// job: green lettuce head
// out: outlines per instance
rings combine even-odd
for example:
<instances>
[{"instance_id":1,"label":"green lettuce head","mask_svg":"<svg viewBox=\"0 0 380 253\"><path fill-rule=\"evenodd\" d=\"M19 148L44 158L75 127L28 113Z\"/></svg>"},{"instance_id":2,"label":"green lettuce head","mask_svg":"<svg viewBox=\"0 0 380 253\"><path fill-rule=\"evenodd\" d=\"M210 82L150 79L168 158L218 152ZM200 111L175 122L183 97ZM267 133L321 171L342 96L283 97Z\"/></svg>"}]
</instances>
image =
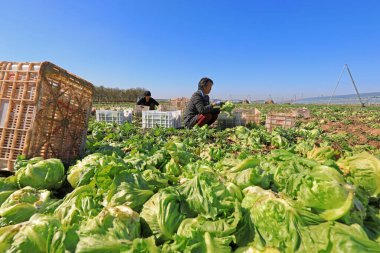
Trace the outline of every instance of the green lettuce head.
<instances>
[{"instance_id":1,"label":"green lettuce head","mask_svg":"<svg viewBox=\"0 0 380 253\"><path fill-rule=\"evenodd\" d=\"M312 159L320 163L323 163L330 159L335 160L335 156L336 158L339 154L339 152L335 150L331 147L330 146L326 146L324 147L315 147L310 151L307 154L307 158Z\"/></svg>"},{"instance_id":2,"label":"green lettuce head","mask_svg":"<svg viewBox=\"0 0 380 253\"><path fill-rule=\"evenodd\" d=\"M128 240L121 240L113 237L109 235L91 235L81 237L75 251L77 253L131 253L141 252L142 253L159 253L161 252L157 246L155 245L155 241L153 237L145 238L137 238L132 241Z\"/></svg>"},{"instance_id":3,"label":"green lettuce head","mask_svg":"<svg viewBox=\"0 0 380 253\"><path fill-rule=\"evenodd\" d=\"M312 224L316 224L322 221L318 216L304 210L301 210L294 207L293 203L286 199L276 196L273 192L264 190L259 187L248 187L242 192L246 195L242 203L243 208L250 210L251 219L255 227L255 246L262 248L268 247L277 248L282 252L294 252L298 250L302 239L300 232L300 228L305 225Z\"/></svg>"},{"instance_id":4,"label":"green lettuce head","mask_svg":"<svg viewBox=\"0 0 380 253\"><path fill-rule=\"evenodd\" d=\"M92 235L90 236L82 236L78 242L75 249L75 253L101 253L105 252L110 253L115 253L128 252L127 250L130 248L128 240L120 240L109 235Z\"/></svg>"},{"instance_id":5,"label":"green lettuce head","mask_svg":"<svg viewBox=\"0 0 380 253\"><path fill-rule=\"evenodd\" d=\"M110 187L110 189L105 199L104 204L105 206L110 205L108 206L126 205L136 211L140 211L143 205L154 193L146 180L142 176L142 175L125 171L122 171L115 177L113 182Z\"/></svg>"},{"instance_id":6,"label":"green lettuce head","mask_svg":"<svg viewBox=\"0 0 380 253\"><path fill-rule=\"evenodd\" d=\"M60 188L65 178L65 170L64 166L60 160L52 158L50 159L44 160L37 158L38 163L34 160L28 163L25 167L21 167L16 173L17 180L20 187L30 186L37 189L47 189L51 190Z\"/></svg>"},{"instance_id":7,"label":"green lettuce head","mask_svg":"<svg viewBox=\"0 0 380 253\"><path fill-rule=\"evenodd\" d=\"M140 237L140 219L139 214L135 212L130 208L126 206L118 206L114 207L106 207L95 217L90 219L82 224L80 231L79 231L81 235L93 235L97 234L104 235L108 234L115 238L120 239L132 240L136 238Z\"/></svg>"},{"instance_id":8,"label":"green lettuce head","mask_svg":"<svg viewBox=\"0 0 380 253\"><path fill-rule=\"evenodd\" d=\"M74 188L90 183L90 182L94 176L96 167L97 167L99 163L99 159L101 159L104 155L100 153L95 153L90 155L89 155L84 158L76 163L74 166L70 167L69 171L68 172L67 179L71 186Z\"/></svg>"},{"instance_id":9,"label":"green lettuce head","mask_svg":"<svg viewBox=\"0 0 380 253\"><path fill-rule=\"evenodd\" d=\"M0 252L6 252L11 246L14 240L13 241L14 236L18 233L23 226L23 224L17 224L15 225L9 225L4 227L0 227Z\"/></svg>"},{"instance_id":10,"label":"green lettuce head","mask_svg":"<svg viewBox=\"0 0 380 253\"><path fill-rule=\"evenodd\" d=\"M36 214L31 217L29 221L16 225L17 227L11 226L11 229L15 229L19 231L14 235L10 246L7 252L30 252L43 253L47 252L58 253L65 253L66 249L64 244L65 234L62 228L59 220L53 217L40 214Z\"/></svg>"},{"instance_id":11,"label":"green lettuce head","mask_svg":"<svg viewBox=\"0 0 380 253\"><path fill-rule=\"evenodd\" d=\"M164 241L172 239L178 228L180 224L185 217L182 211L182 203L181 198L179 194L176 189L170 187L161 190L150 198L144 205L142 210L140 216L143 220L143 224L148 226L142 228L152 233L160 240Z\"/></svg>"},{"instance_id":12,"label":"green lettuce head","mask_svg":"<svg viewBox=\"0 0 380 253\"><path fill-rule=\"evenodd\" d=\"M178 177L182 172L180 165L173 159L172 159L165 165L164 170L165 174L176 177Z\"/></svg>"},{"instance_id":13,"label":"green lettuce head","mask_svg":"<svg viewBox=\"0 0 380 253\"><path fill-rule=\"evenodd\" d=\"M236 184L241 189L243 189L250 186L259 186L266 189L269 188L270 183L271 181L271 177L269 173L257 167L253 168L251 168L235 173L231 173L227 175L227 178L232 182Z\"/></svg>"},{"instance_id":14,"label":"green lettuce head","mask_svg":"<svg viewBox=\"0 0 380 253\"><path fill-rule=\"evenodd\" d=\"M121 171L128 169L127 165L124 160L118 157L96 153L86 157L70 168L68 172L68 180L73 188L89 184L93 181L97 184L95 185L103 191L107 191L115 176Z\"/></svg>"},{"instance_id":15,"label":"green lettuce head","mask_svg":"<svg viewBox=\"0 0 380 253\"><path fill-rule=\"evenodd\" d=\"M18 189L16 181L16 177L13 176L11 177L4 178L0 177L0 205L15 191Z\"/></svg>"},{"instance_id":16,"label":"green lettuce head","mask_svg":"<svg viewBox=\"0 0 380 253\"><path fill-rule=\"evenodd\" d=\"M166 174L165 176L160 170L152 168L153 169L147 169L142 172L142 177L146 180L150 187L152 187L154 192L157 192L159 189L168 187L169 185L169 180Z\"/></svg>"},{"instance_id":17,"label":"green lettuce head","mask_svg":"<svg viewBox=\"0 0 380 253\"><path fill-rule=\"evenodd\" d=\"M327 220L335 220L340 218L347 214L353 205L355 190L353 186L346 184L342 175L336 169L326 166L318 166L309 171L305 171L301 173L290 176L287 183L285 191L290 196L296 198L299 203L306 207L311 208L321 215L321 217Z\"/></svg>"},{"instance_id":18,"label":"green lettuce head","mask_svg":"<svg viewBox=\"0 0 380 253\"><path fill-rule=\"evenodd\" d=\"M0 209L0 227L5 225L16 224L25 221L29 220L32 215L36 213L43 213L47 211L51 205L52 205L58 201L50 198L50 191L44 190L38 190L28 186L16 191L9 196L6 201L1 204Z\"/></svg>"},{"instance_id":19,"label":"green lettuce head","mask_svg":"<svg viewBox=\"0 0 380 253\"><path fill-rule=\"evenodd\" d=\"M290 152L285 150L280 149L278 150L274 150L270 156L266 158L268 160L268 164L265 166L269 166L273 174L274 183L278 191L283 191L288 183L290 177L299 173L306 172L310 171L313 167L320 165L316 161L303 158Z\"/></svg>"},{"instance_id":20,"label":"green lettuce head","mask_svg":"<svg viewBox=\"0 0 380 253\"><path fill-rule=\"evenodd\" d=\"M77 188L69 194L65 196L62 203L55 209L54 215L61 220L62 224L66 227L74 226L79 224L82 221L98 214L101 210L100 199L96 194L96 190L93 185L85 185Z\"/></svg>"},{"instance_id":21,"label":"green lettuce head","mask_svg":"<svg viewBox=\"0 0 380 253\"><path fill-rule=\"evenodd\" d=\"M207 218L215 219L219 215L233 212L234 208L235 197L234 196L235 194L230 192L226 185L218 178L217 174L210 172L206 171L197 175L193 178L182 184L179 189L189 208L195 215L200 214Z\"/></svg>"},{"instance_id":22,"label":"green lettuce head","mask_svg":"<svg viewBox=\"0 0 380 253\"><path fill-rule=\"evenodd\" d=\"M365 232L361 226L357 224L354 224L350 226L336 222L326 222L318 225L314 225L302 228L301 232L303 240L299 252L348 252L352 253L371 252L380 252L379 244L374 241L369 240Z\"/></svg>"},{"instance_id":23,"label":"green lettuce head","mask_svg":"<svg viewBox=\"0 0 380 253\"><path fill-rule=\"evenodd\" d=\"M367 192L369 196L376 197L380 197L380 160L374 156L366 152L358 154L342 159L337 162L342 171L344 172L353 183L355 185L363 188Z\"/></svg>"},{"instance_id":24,"label":"green lettuce head","mask_svg":"<svg viewBox=\"0 0 380 253\"><path fill-rule=\"evenodd\" d=\"M237 202L235 204L235 210L229 215L225 215L227 216L216 220L208 219L200 215L195 218L188 218L183 220L177 231L177 235L185 237L191 237L194 231L205 232L209 232L212 236L223 237L227 236L232 235L236 232L238 223L241 221L242 215L239 201Z\"/></svg>"}]
</instances>

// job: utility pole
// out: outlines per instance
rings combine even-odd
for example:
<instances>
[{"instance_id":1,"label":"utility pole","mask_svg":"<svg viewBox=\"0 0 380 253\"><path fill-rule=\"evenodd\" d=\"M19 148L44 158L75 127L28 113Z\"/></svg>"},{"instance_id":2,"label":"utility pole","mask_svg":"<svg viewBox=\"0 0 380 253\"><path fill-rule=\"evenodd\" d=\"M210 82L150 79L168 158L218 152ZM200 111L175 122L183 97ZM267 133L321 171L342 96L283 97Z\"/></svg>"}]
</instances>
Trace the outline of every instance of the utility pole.
<instances>
[{"instance_id":1,"label":"utility pole","mask_svg":"<svg viewBox=\"0 0 380 253\"><path fill-rule=\"evenodd\" d=\"M352 76L351 72L347 64L345 64L340 75L338 79L338 81L334 90L330 98L328 105L330 105L333 97L340 82L340 81L345 69L347 69L347 73L348 72L357 95L359 99L360 103L362 107L365 107L365 105L362 101L358 90L354 80Z\"/></svg>"},{"instance_id":2,"label":"utility pole","mask_svg":"<svg viewBox=\"0 0 380 253\"><path fill-rule=\"evenodd\" d=\"M347 64L346 63L348 73L349 73L351 79L354 87L356 91L358 97L362 107L365 107L365 105L362 101L358 90L354 80L352 76L351 72Z\"/></svg>"}]
</instances>

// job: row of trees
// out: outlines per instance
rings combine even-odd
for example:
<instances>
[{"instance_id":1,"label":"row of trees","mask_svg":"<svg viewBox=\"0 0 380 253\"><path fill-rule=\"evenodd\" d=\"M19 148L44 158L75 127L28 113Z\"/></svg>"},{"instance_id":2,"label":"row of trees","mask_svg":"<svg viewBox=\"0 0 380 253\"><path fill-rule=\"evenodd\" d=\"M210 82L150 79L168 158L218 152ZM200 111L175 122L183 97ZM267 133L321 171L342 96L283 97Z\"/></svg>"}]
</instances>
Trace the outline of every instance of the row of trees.
<instances>
[{"instance_id":1,"label":"row of trees","mask_svg":"<svg viewBox=\"0 0 380 253\"><path fill-rule=\"evenodd\" d=\"M94 102L99 102L103 103L112 102L136 102L138 98L142 97L145 90L144 88L118 89L120 88L109 88L102 86L97 87L96 85L95 89L94 98Z\"/></svg>"}]
</instances>

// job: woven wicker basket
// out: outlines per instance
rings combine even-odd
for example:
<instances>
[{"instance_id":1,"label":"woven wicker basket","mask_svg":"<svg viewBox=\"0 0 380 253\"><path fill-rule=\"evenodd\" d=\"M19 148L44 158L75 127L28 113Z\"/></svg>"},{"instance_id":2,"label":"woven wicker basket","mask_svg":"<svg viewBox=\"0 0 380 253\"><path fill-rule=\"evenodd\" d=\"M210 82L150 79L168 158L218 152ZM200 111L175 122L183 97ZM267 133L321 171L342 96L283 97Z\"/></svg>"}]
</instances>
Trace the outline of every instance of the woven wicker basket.
<instances>
[{"instance_id":1,"label":"woven wicker basket","mask_svg":"<svg viewBox=\"0 0 380 253\"><path fill-rule=\"evenodd\" d=\"M271 113L266 116L266 121L265 125L267 130L270 132L274 129L274 128L279 127L286 129L291 128L295 126L296 117L292 114L278 113Z\"/></svg>"},{"instance_id":2,"label":"woven wicker basket","mask_svg":"<svg viewBox=\"0 0 380 253\"><path fill-rule=\"evenodd\" d=\"M252 108L254 109L235 109L234 112L236 114L241 118L241 124L245 126L249 124L255 124L260 125L261 113L257 108Z\"/></svg>"},{"instance_id":3,"label":"woven wicker basket","mask_svg":"<svg viewBox=\"0 0 380 253\"><path fill-rule=\"evenodd\" d=\"M89 115L91 111L94 89L92 84L80 78L49 62L35 63L0 62L0 168L12 171L17 156L24 155L28 158L39 156L45 158L60 158L65 164L69 164L83 152L85 143Z\"/></svg>"}]
</instances>

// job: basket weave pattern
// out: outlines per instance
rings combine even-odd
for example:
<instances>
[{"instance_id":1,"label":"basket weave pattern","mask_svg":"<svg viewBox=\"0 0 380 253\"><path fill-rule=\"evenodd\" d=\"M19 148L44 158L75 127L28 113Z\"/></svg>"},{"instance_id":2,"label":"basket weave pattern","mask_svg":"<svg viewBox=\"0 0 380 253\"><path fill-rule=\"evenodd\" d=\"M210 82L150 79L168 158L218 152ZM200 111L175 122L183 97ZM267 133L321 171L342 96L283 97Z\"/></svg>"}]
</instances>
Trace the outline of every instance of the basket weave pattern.
<instances>
[{"instance_id":1,"label":"basket weave pattern","mask_svg":"<svg viewBox=\"0 0 380 253\"><path fill-rule=\"evenodd\" d=\"M91 110L94 88L92 84L48 62L38 63L26 63L0 62L0 114L1 119L0 126L0 167L12 170L14 162L18 155L24 154L29 158L39 156L45 158L57 157L67 164L80 155L84 148L89 115Z\"/></svg>"}]
</instances>

